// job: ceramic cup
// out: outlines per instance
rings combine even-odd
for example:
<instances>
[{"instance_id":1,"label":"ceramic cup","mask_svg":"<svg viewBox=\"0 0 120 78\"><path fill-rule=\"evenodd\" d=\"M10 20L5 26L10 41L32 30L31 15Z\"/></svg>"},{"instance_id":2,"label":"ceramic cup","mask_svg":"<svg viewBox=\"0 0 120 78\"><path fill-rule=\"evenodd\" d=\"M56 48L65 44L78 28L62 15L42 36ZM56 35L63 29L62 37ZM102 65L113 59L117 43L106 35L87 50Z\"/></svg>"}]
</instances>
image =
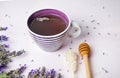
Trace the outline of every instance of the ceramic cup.
<instances>
[{"instance_id":1,"label":"ceramic cup","mask_svg":"<svg viewBox=\"0 0 120 78\"><path fill-rule=\"evenodd\" d=\"M55 9L43 9L35 12L29 17L27 22L28 30L30 34L33 39L39 46L39 47L45 51L52 52L56 51L63 45L65 40L68 35L69 35L74 38L80 35L81 31L80 26L75 22L70 20L69 16L63 12L59 10ZM66 28L66 29L61 32L57 34L48 36L36 34L36 33L31 30L33 29L30 29L30 25L33 20L38 17L48 16L46 15L48 15L54 15L59 17L65 22L67 27ZM71 28L71 27L77 29L77 31L73 33L70 34L69 32Z\"/></svg>"}]
</instances>

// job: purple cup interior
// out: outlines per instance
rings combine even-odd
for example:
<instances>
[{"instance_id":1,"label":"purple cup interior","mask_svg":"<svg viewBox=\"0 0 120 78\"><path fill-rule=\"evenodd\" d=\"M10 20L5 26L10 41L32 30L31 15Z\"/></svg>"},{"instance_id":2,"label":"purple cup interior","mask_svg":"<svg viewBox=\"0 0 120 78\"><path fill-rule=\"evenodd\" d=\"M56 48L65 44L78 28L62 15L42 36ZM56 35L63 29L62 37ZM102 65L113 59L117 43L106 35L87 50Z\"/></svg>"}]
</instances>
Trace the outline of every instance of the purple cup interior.
<instances>
[{"instance_id":1,"label":"purple cup interior","mask_svg":"<svg viewBox=\"0 0 120 78\"><path fill-rule=\"evenodd\" d=\"M32 21L36 18L45 16L50 15L58 16L59 17L63 20L64 20L64 21L66 24L67 27L69 23L69 20L67 16L62 12L54 9L42 9L44 10L40 10L35 12L29 17L27 22L28 26L29 27Z\"/></svg>"}]
</instances>

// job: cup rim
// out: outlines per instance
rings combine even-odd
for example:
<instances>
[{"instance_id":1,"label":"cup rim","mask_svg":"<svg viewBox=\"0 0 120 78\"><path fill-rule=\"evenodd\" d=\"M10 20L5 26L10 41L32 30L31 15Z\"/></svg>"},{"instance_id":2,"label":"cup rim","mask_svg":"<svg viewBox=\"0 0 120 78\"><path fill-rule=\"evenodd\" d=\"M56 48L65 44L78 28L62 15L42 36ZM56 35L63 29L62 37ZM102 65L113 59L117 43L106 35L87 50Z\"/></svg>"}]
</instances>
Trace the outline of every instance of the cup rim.
<instances>
[{"instance_id":1,"label":"cup rim","mask_svg":"<svg viewBox=\"0 0 120 78\"><path fill-rule=\"evenodd\" d=\"M66 14L65 12L58 9L52 9L54 8L50 9L52 8L48 8L46 9L41 9L37 11L33 12L29 17L27 21L27 28L30 33L36 35L36 36L46 38L55 37L59 36L63 34L67 31L68 31L69 27L70 27L71 21L68 15L67 16L67 12ZM56 10L61 12L66 16L68 20L68 24L66 28L64 28L66 29L61 32L57 34L53 35L46 36L44 35L37 34L35 33L31 30L30 29L28 25L28 21L30 18L30 16L31 16L35 13L39 11L41 11L42 10Z\"/></svg>"}]
</instances>

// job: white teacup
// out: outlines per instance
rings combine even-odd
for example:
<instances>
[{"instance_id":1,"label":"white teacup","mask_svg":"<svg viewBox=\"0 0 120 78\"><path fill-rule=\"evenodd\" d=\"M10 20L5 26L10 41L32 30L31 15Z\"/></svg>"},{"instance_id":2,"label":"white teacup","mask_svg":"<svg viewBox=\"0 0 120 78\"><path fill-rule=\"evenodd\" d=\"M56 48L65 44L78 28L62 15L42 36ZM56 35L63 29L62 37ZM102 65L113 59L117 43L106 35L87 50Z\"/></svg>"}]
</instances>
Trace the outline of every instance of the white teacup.
<instances>
[{"instance_id":1,"label":"white teacup","mask_svg":"<svg viewBox=\"0 0 120 78\"><path fill-rule=\"evenodd\" d=\"M68 35L72 36L74 38L79 36L81 32L80 26L75 22L70 20L70 19L67 14L66 14L63 12L59 10L53 9L42 9L44 10L40 10L32 14L28 19L28 24L27 22L28 26L28 30L30 33L32 37L35 41L40 47L42 49L49 52L57 51L64 43L65 40ZM47 35L39 34L33 31L34 30L30 28L32 21L37 18L41 18L38 20L41 21L45 20L44 19L50 21L46 18L49 14L50 15L56 16L60 18L65 22L66 26L66 28L62 31L56 34L52 35ZM71 34L68 32L71 26L72 26L72 27L77 29L77 31ZM42 29L37 28L40 30L38 31L42 31ZM47 29L43 29L46 30L48 31L45 31L45 32L49 31ZM43 19L43 20L40 19L43 17L44 17ZM55 30L53 27L53 31Z\"/></svg>"}]
</instances>

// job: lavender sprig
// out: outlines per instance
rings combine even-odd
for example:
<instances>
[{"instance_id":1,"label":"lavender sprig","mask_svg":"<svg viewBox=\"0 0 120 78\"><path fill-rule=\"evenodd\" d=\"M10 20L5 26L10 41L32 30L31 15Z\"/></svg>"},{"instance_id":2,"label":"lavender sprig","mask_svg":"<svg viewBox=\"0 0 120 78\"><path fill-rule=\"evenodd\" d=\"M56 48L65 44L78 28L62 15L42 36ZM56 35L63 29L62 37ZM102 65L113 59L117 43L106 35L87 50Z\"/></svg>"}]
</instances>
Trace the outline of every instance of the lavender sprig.
<instances>
[{"instance_id":1,"label":"lavender sprig","mask_svg":"<svg viewBox=\"0 0 120 78\"><path fill-rule=\"evenodd\" d=\"M12 70L8 72L4 72L0 74L0 78L23 78L22 74L25 70L26 69L26 65L23 66L15 70Z\"/></svg>"},{"instance_id":2,"label":"lavender sprig","mask_svg":"<svg viewBox=\"0 0 120 78\"><path fill-rule=\"evenodd\" d=\"M11 52L6 50L7 49L2 48L2 50L0 52L0 71L1 71L5 68L6 68L9 62L11 62L11 58L14 57L19 56L25 52L24 50L18 51L19 52L15 51Z\"/></svg>"}]
</instances>

